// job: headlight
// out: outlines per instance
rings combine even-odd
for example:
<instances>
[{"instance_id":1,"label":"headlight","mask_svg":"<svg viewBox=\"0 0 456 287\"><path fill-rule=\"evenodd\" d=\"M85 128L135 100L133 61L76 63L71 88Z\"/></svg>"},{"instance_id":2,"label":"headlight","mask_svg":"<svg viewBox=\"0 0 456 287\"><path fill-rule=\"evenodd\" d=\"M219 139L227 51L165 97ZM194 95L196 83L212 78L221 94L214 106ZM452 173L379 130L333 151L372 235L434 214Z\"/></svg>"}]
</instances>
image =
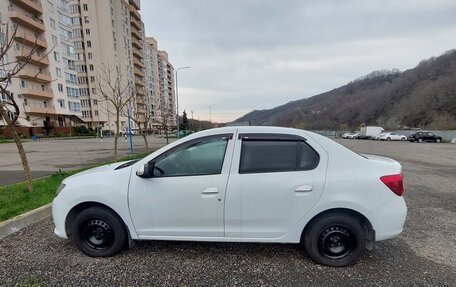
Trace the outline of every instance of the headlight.
<instances>
[{"instance_id":1,"label":"headlight","mask_svg":"<svg viewBox=\"0 0 456 287\"><path fill-rule=\"evenodd\" d=\"M56 196L57 195L63 190L66 185L62 183L58 188L56 192Z\"/></svg>"}]
</instances>

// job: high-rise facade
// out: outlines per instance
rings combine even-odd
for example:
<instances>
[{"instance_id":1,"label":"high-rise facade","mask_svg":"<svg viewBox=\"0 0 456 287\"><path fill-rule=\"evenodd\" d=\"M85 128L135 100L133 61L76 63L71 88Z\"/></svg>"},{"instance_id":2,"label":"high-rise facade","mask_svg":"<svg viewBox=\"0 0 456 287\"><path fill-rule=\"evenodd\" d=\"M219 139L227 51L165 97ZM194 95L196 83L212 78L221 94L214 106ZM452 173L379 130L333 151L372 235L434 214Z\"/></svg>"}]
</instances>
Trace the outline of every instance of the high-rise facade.
<instances>
[{"instance_id":1,"label":"high-rise facade","mask_svg":"<svg viewBox=\"0 0 456 287\"><path fill-rule=\"evenodd\" d=\"M139 125L143 125L146 111L158 117L161 104L171 116L174 112L174 86L173 69L165 51L158 51L156 41L152 38L146 38L144 26L140 13L140 0L4 0L0 1L1 20L18 26L15 49L7 56L19 59L23 53L35 45L39 46L40 50L31 62L8 87L15 96L21 109L20 126L41 126L50 124L56 126L72 126L82 124L95 128L101 126L114 132L116 125L115 107L109 102L103 99L99 89L108 88L100 76L109 69L114 77L120 75L122 87L129 85L129 93L134 95L129 104L131 114ZM119 124L122 129L127 126L127 113L122 113ZM170 116L169 125L175 125L175 118ZM48 57L39 57L48 53ZM145 108L149 103L151 108ZM133 128L137 126L132 122Z\"/></svg>"},{"instance_id":2,"label":"high-rise facade","mask_svg":"<svg viewBox=\"0 0 456 287\"><path fill-rule=\"evenodd\" d=\"M15 33L14 44L7 54L3 62L26 61L26 56L32 49L36 50L29 64L14 77L8 87L8 91L12 94L20 109L18 124L22 126L35 127L63 127L81 123L80 103L76 91L78 87L69 81L65 81L65 71L69 71L71 63L71 39L63 32L68 23L64 23L64 14L59 6L46 1L46 6L39 1L23 0L0 1L0 21L5 29L8 24L9 34ZM0 126L4 124L0 118ZM61 0L55 3L60 4Z\"/></svg>"}]
</instances>

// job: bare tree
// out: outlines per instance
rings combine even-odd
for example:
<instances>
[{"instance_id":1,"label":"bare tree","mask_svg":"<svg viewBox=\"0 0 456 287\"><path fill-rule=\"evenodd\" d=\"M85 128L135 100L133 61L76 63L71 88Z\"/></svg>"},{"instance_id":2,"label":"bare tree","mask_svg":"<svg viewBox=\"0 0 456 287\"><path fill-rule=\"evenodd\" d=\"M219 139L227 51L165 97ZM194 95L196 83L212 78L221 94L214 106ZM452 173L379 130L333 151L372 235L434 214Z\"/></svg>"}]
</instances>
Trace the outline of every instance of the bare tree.
<instances>
[{"instance_id":1,"label":"bare tree","mask_svg":"<svg viewBox=\"0 0 456 287\"><path fill-rule=\"evenodd\" d=\"M165 104L164 100L160 98L159 103L159 113L158 117L154 117L154 122L159 125L159 129L165 133L166 143L169 144L169 134L168 134L170 126L170 120L173 116L174 118L174 113L173 109L169 109Z\"/></svg>"},{"instance_id":2,"label":"bare tree","mask_svg":"<svg viewBox=\"0 0 456 287\"><path fill-rule=\"evenodd\" d=\"M142 97L138 98L142 101L141 102L137 101L135 109L130 114L131 120L135 123L138 128L138 133L142 136L147 150L149 147L147 137L148 130L153 120L153 113L152 102L149 96ZM138 97L137 89L134 86L130 88L130 92L134 94L134 98Z\"/></svg>"},{"instance_id":3,"label":"bare tree","mask_svg":"<svg viewBox=\"0 0 456 287\"><path fill-rule=\"evenodd\" d=\"M111 105L113 107L116 120L116 130L114 140L114 157L117 157L118 147L118 138L120 130L120 117L125 114L125 109L127 108L130 101L136 94L130 92L130 83L124 79L122 73L117 68L103 63L100 68L98 73L96 82L97 88L101 96L101 101L107 102L107 106ZM108 106L106 113L111 113L111 112Z\"/></svg>"},{"instance_id":4,"label":"bare tree","mask_svg":"<svg viewBox=\"0 0 456 287\"><path fill-rule=\"evenodd\" d=\"M38 37L30 49L25 49L23 45L22 48L20 60L9 58L7 54L12 49L16 42L15 39L18 32L17 25L13 28L6 24L2 23L0 26L0 94L4 95L0 100L0 115L4 122L5 126L12 128L14 140L20 156L26 181L26 185L29 192L33 192L32 178L30 168L21 139L15 127L19 126L17 122L20 116L20 111L19 106L12 94L7 87L12 83L12 79L17 78L20 72L28 65L33 62L40 61L46 57L52 49L42 56L39 55L42 49L37 45ZM40 73L39 69L34 77L36 78Z\"/></svg>"}]
</instances>

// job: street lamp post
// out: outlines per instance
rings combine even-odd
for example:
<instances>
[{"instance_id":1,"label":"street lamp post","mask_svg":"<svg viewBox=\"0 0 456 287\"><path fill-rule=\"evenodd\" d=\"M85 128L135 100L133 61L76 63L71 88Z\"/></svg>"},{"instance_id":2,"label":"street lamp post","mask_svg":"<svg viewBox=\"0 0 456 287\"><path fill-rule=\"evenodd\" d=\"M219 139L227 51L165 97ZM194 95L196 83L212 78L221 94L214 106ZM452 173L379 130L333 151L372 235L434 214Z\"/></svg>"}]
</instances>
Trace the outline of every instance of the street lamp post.
<instances>
[{"instance_id":1,"label":"street lamp post","mask_svg":"<svg viewBox=\"0 0 456 287\"><path fill-rule=\"evenodd\" d=\"M180 129L179 124L179 108L178 101L179 103L178 96L178 71L182 69L187 69L191 68L190 66L186 66L184 67L180 67L176 69L175 73L176 91L176 116L177 132L177 136L178 140L180 136L179 133Z\"/></svg>"}]
</instances>

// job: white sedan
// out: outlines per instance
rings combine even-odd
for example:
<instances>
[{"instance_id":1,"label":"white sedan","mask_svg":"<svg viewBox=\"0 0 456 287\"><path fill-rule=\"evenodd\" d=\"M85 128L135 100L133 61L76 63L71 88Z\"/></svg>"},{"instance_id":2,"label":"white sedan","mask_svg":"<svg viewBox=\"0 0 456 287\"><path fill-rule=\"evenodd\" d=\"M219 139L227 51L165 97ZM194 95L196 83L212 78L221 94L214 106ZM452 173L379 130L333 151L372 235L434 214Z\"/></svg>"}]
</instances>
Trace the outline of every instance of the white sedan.
<instances>
[{"instance_id":1,"label":"white sedan","mask_svg":"<svg viewBox=\"0 0 456 287\"><path fill-rule=\"evenodd\" d=\"M333 266L345 266L356 262L366 249L372 249L374 242L395 237L402 232L407 210L403 195L404 191L400 164L392 159L376 156L358 154L323 136L302 130L273 127L228 127L208 130L193 134L166 146L138 161L130 161L94 168L66 178L58 189L52 208L56 235L63 238L71 238L80 250L88 256L113 256L135 240L187 240L191 241L288 243L303 244L308 255L317 263Z\"/></svg>"},{"instance_id":2,"label":"white sedan","mask_svg":"<svg viewBox=\"0 0 456 287\"><path fill-rule=\"evenodd\" d=\"M350 132L342 134L342 138L347 139L358 139L359 137L359 132Z\"/></svg>"},{"instance_id":3,"label":"white sedan","mask_svg":"<svg viewBox=\"0 0 456 287\"><path fill-rule=\"evenodd\" d=\"M379 135L378 139L381 140L392 141L390 140L405 141L407 140L407 137L403 135L398 134L394 132L387 132Z\"/></svg>"}]
</instances>

